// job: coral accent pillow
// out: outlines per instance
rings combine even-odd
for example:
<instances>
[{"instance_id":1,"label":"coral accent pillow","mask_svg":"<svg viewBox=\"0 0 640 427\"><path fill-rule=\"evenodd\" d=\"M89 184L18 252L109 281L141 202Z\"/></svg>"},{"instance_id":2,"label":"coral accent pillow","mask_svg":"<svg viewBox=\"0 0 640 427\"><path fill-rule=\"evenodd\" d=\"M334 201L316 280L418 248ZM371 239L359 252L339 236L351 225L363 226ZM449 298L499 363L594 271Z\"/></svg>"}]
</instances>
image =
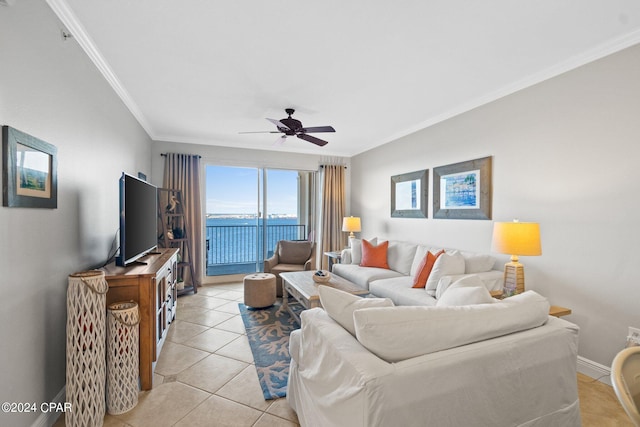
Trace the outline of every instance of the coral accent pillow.
<instances>
[{"instance_id":1,"label":"coral accent pillow","mask_svg":"<svg viewBox=\"0 0 640 427\"><path fill-rule=\"evenodd\" d=\"M375 246L369 242L363 239L362 242L362 257L361 261L360 266L367 267L375 267L380 268L389 269L387 261L387 251L389 242L386 241Z\"/></svg>"},{"instance_id":2,"label":"coral accent pillow","mask_svg":"<svg viewBox=\"0 0 640 427\"><path fill-rule=\"evenodd\" d=\"M413 288L425 288L426 283L436 261L439 256L444 253L444 250L441 250L434 255L429 250L420 265L419 265L416 276L414 277Z\"/></svg>"}]
</instances>

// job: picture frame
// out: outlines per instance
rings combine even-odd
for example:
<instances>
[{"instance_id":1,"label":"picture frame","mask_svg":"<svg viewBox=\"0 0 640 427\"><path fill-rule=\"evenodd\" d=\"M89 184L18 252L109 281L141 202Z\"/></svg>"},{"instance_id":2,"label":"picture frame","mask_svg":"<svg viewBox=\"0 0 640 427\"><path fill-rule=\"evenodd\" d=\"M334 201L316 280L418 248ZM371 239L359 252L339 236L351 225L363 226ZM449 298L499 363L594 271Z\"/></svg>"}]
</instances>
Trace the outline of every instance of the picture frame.
<instances>
[{"instance_id":1,"label":"picture frame","mask_svg":"<svg viewBox=\"0 0 640 427\"><path fill-rule=\"evenodd\" d=\"M428 169L397 175L391 177L391 217L416 218L428 218Z\"/></svg>"},{"instance_id":2,"label":"picture frame","mask_svg":"<svg viewBox=\"0 0 640 427\"><path fill-rule=\"evenodd\" d=\"M55 146L9 126L2 126L2 133L3 206L10 207L42 208L57 209L57 150Z\"/></svg>"},{"instance_id":3,"label":"picture frame","mask_svg":"<svg viewBox=\"0 0 640 427\"><path fill-rule=\"evenodd\" d=\"M490 220L492 216L492 159L491 156L434 168L433 173L433 217L439 219L457 219Z\"/></svg>"}]
</instances>

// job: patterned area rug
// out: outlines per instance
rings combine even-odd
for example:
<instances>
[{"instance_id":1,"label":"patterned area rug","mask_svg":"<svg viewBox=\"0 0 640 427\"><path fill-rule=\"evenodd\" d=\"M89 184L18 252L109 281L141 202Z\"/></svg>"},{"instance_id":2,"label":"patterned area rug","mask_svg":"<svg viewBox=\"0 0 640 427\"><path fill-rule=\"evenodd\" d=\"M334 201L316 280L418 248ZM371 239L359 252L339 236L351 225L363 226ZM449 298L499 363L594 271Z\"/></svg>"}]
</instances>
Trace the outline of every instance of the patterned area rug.
<instances>
[{"instance_id":1,"label":"patterned area rug","mask_svg":"<svg viewBox=\"0 0 640 427\"><path fill-rule=\"evenodd\" d=\"M239 307L255 362L257 373L265 400L273 399L285 396L290 363L289 344L289 333L300 327L297 323L281 305L279 299L274 306L263 309L255 309L247 307L243 303L239 303Z\"/></svg>"}]
</instances>

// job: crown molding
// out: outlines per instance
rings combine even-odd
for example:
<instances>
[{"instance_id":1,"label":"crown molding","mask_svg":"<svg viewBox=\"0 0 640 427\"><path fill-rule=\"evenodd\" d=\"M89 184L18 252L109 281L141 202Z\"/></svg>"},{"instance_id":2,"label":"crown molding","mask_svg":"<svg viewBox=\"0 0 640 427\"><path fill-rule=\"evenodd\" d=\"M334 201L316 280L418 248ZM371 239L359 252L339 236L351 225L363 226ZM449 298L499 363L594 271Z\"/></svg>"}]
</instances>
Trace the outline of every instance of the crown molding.
<instances>
[{"instance_id":1,"label":"crown molding","mask_svg":"<svg viewBox=\"0 0 640 427\"><path fill-rule=\"evenodd\" d=\"M46 2L94 64L113 89L130 111L151 139L155 139L152 127L136 103L121 83L87 32L65 0L46 0Z\"/></svg>"}]
</instances>

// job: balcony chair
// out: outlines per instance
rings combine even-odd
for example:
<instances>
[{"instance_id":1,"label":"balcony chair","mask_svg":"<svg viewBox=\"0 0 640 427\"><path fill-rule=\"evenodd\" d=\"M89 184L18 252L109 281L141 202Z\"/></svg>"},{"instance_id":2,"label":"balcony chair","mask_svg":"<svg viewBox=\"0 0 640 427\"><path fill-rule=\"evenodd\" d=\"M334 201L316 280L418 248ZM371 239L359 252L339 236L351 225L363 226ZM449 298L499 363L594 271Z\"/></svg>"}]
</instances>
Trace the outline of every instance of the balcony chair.
<instances>
[{"instance_id":1,"label":"balcony chair","mask_svg":"<svg viewBox=\"0 0 640 427\"><path fill-rule=\"evenodd\" d=\"M264 273L273 273L276 277L276 282L277 296L282 296L282 280L279 274L283 272L288 272L310 270L315 270L315 243L311 241L301 241L281 240L277 242L273 255L269 258L264 260Z\"/></svg>"},{"instance_id":2,"label":"balcony chair","mask_svg":"<svg viewBox=\"0 0 640 427\"><path fill-rule=\"evenodd\" d=\"M629 417L636 427L640 427L640 346L635 346L623 350L618 353L613 361L611 369L611 379L614 390L621 404Z\"/></svg>"}]
</instances>

